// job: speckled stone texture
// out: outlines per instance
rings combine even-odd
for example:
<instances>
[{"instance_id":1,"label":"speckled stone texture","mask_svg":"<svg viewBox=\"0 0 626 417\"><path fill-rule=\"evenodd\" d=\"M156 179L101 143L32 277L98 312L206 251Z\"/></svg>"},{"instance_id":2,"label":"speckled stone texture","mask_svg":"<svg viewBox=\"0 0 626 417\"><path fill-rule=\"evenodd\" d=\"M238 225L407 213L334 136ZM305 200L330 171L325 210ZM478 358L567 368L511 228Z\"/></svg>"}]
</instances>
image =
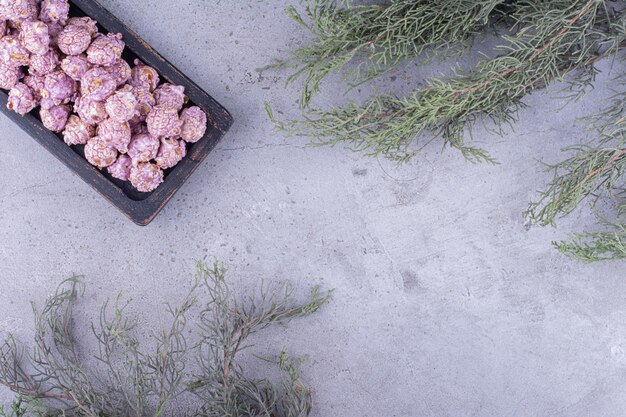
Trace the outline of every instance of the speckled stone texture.
<instances>
[{"instance_id":1,"label":"speckled stone texture","mask_svg":"<svg viewBox=\"0 0 626 417\"><path fill-rule=\"evenodd\" d=\"M340 148L305 148L306 138L286 140L274 130L263 109L265 99L286 117L297 117L298 86L284 90L286 73L256 74L255 70L304 42L310 36L281 13L284 7L299 0L235 1L99 0L233 113L236 125L150 226L137 228L8 119L0 116L0 289L6 300L0 304L0 332L13 331L19 340L32 341L33 323L29 301L42 302L63 278L82 273L89 288L77 321L80 346L94 353L89 322L97 317L101 301L115 298L121 289L132 300L143 330L165 327L169 318L160 302L179 302L192 282L194 260L223 260L234 289L250 288L264 278L266 282L293 281L302 295L312 285L336 289L332 303L314 316L256 335L252 352L269 357L284 349L297 356L309 355L303 367L303 380L314 389L314 417L529 417L623 417L626 409L626 262L585 266L558 255L549 242L596 223L589 210L578 211L556 229L528 228L521 214L534 194L549 178L536 159L552 162L562 159L561 148L582 141L588 133L574 120L601 107L611 95L609 66L624 72L624 62L602 62L598 86L589 96L560 112L557 94L538 93L528 97L515 132L502 139L478 127L473 136L499 159L501 166L470 165L454 152L442 152L438 140L418 159L400 168L386 161L366 158ZM411 85L427 76L452 73L457 61L421 68L408 64L375 85L361 85L361 91L407 91ZM322 106L343 102L341 84L331 79L315 102ZM457 63L464 68L479 57L474 52ZM271 366L260 364L251 373L262 377ZM0 391L1 402L8 401L8 392ZM355 90L348 98L364 98Z\"/></svg>"}]
</instances>

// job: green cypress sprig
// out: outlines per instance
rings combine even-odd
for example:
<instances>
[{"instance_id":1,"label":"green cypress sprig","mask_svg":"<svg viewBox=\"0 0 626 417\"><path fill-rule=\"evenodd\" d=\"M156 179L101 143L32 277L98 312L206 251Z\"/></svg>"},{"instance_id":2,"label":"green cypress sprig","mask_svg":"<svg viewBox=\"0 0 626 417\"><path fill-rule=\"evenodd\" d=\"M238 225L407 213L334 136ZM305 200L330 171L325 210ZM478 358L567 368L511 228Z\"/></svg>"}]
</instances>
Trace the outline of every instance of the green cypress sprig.
<instances>
[{"instance_id":1,"label":"green cypress sprig","mask_svg":"<svg viewBox=\"0 0 626 417\"><path fill-rule=\"evenodd\" d=\"M626 221L622 221L621 224L610 225L610 230L593 233L577 234L569 241L554 242L559 251L575 259L588 263L611 260L617 260L626 259Z\"/></svg>"},{"instance_id":2,"label":"green cypress sprig","mask_svg":"<svg viewBox=\"0 0 626 417\"><path fill-rule=\"evenodd\" d=\"M407 97L382 96L373 98L363 105L351 103L343 107L331 109L314 109L305 114L303 120L282 122L274 119L278 128L291 134L311 137L316 144L345 145L357 151L362 151L370 155L381 155L401 161L414 157L423 147L425 135L427 143L438 137L443 138L443 144L460 150L469 160L494 162L486 151L466 144L465 132L478 122L492 122L496 131L501 132L506 125L514 122L522 99L531 91L555 80L561 80L565 74L592 64L607 51L608 33L596 30L608 20L599 0L580 0L576 1L522 2L516 6L516 22L529 22L516 35L504 37L508 43L498 48L502 55L481 61L474 71L448 79L430 79L427 86L416 90Z\"/></svg>"},{"instance_id":3,"label":"green cypress sprig","mask_svg":"<svg viewBox=\"0 0 626 417\"><path fill-rule=\"evenodd\" d=\"M459 50L475 35L481 32L488 24L492 13L506 0L444 0L436 2L427 2L411 0L397 0L388 5L352 6L347 1L327 0L310 0L301 14L292 6L287 7L286 12L294 21L308 29L315 37L315 42L290 52L289 58L277 61L264 69L293 68L297 71L287 79L288 84L303 76L305 80L300 104L304 108L309 105L313 96L319 92L321 83L329 74L345 70L344 77L353 87L380 75L408 58L420 56L423 63L437 55L446 55ZM356 67L348 68L349 63L356 63Z\"/></svg>"},{"instance_id":4,"label":"green cypress sprig","mask_svg":"<svg viewBox=\"0 0 626 417\"><path fill-rule=\"evenodd\" d=\"M331 293L321 293L317 287L313 289L307 301L300 303L293 301L293 290L287 285L277 288L263 287L260 291L242 299L235 296L225 281L225 269L216 264L211 267L199 264L192 289L178 306L165 306L171 319L168 327L152 335L153 346L147 349L138 338L137 322L126 315L127 303L119 297L113 305L105 303L101 310L100 319L92 328L99 347L96 357L98 366L87 366L78 351L74 332L74 305L84 290L84 285L75 277L62 283L41 309L35 311L35 348L27 355L11 335L0 347L0 383L18 395L10 410L0 407L0 416L15 417L27 416L110 417L130 416L137 417L172 415L207 417L308 417L312 409L311 390L303 383L299 373L299 363L282 351L276 362L284 377L278 385L266 379L251 379L245 374L239 359L250 335L273 324L285 324L296 318L311 315L328 302ZM200 332L198 342L188 343L190 315L198 314L195 322ZM200 369L191 379L185 370L191 358L198 361ZM172 411L173 402L185 395L189 406L183 410ZM201 306L201 291L206 292L208 300Z\"/></svg>"},{"instance_id":5,"label":"green cypress sprig","mask_svg":"<svg viewBox=\"0 0 626 417\"><path fill-rule=\"evenodd\" d=\"M571 213L581 205L585 200L592 199L592 205L599 201L614 201L620 207L616 222L610 222L600 219L600 223L607 225L609 230L590 233L575 234L570 241L555 242L556 247L562 252L576 259L588 262L612 259L622 259L626 257L625 244L626 217L624 216L626 207L622 202L624 197L623 193L626 177L626 91L617 91L610 105L603 111L584 120L598 133L596 143L592 146L581 146L571 149L574 153L571 157L549 168L555 174L547 189L541 192L539 200L530 205L528 213L530 219L542 225L555 225L557 220ZM623 78L613 82L618 87L624 88Z\"/></svg>"}]
</instances>

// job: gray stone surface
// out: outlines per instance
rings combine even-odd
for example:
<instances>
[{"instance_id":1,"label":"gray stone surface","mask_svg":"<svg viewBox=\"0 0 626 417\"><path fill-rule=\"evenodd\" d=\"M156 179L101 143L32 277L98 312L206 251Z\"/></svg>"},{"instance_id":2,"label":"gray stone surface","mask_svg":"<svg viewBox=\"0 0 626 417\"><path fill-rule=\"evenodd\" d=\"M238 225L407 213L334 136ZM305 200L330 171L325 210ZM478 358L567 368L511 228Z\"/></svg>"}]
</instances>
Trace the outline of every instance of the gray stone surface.
<instances>
[{"instance_id":1,"label":"gray stone surface","mask_svg":"<svg viewBox=\"0 0 626 417\"><path fill-rule=\"evenodd\" d=\"M475 139L487 146L503 164L493 167L468 164L454 153L430 149L420 159L399 169L387 162L364 158L342 149L306 149L304 140L286 140L274 132L261 107L266 99L286 115L296 116L297 86L284 90L285 73L257 74L254 70L306 40L306 34L281 14L286 1L141 1L103 0L101 2L234 113L236 124L232 131L150 227L140 229L127 221L98 195L4 117L0 117L0 327L27 341L33 329L29 300L42 301L62 279L74 273L84 274L89 287L83 307L88 312L121 290L135 301L134 310L147 330L167 322L159 304L180 299L190 282L194 261L216 257L229 267L231 281L240 288L250 287L262 277L269 282L291 279L302 291L314 284L336 289L334 301L317 316L263 334L256 342L259 353L270 355L282 348L311 358L304 366L305 379L315 390L315 416L369 417L390 416L568 416L623 416L626 409L626 285L623 262L585 266L559 256L549 242L595 222L587 210L575 214L557 229L526 228L522 210L548 178L536 160L556 161L562 156L559 149L582 140L585 133L574 119L599 107L610 92L598 87L587 99L558 112L559 103L541 93L529 97L516 130L503 139L478 128ZM409 65L390 79L364 89L403 91L416 78L449 70L447 65L417 70ZM344 100L335 94L340 84L331 80L317 102L322 105ZM88 314L79 335L88 338Z\"/></svg>"}]
</instances>

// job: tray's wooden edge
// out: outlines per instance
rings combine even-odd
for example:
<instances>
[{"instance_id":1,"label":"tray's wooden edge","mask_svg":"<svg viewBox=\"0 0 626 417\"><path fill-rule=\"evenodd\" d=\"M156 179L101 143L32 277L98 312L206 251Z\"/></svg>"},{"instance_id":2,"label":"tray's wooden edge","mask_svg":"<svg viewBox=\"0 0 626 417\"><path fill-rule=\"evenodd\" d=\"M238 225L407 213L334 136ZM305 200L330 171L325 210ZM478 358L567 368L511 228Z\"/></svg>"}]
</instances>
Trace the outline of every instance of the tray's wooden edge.
<instances>
[{"instance_id":1,"label":"tray's wooden edge","mask_svg":"<svg viewBox=\"0 0 626 417\"><path fill-rule=\"evenodd\" d=\"M0 110L58 159L71 169L137 225L146 226L152 221L219 142L233 124L233 118L229 112L196 84L188 78L131 30L97 2L93 0L69 0L77 7L96 20L109 32L122 33L128 48L147 64L154 67L167 81L185 86L187 94L192 102L200 107L209 115L212 126L202 140L194 145L193 151L169 174L164 184L143 201L136 201L128 197L122 190L109 180L96 168L92 166L72 149L59 140L57 135L47 130L38 119L31 115L21 116L7 109L8 93L0 91Z\"/></svg>"}]
</instances>

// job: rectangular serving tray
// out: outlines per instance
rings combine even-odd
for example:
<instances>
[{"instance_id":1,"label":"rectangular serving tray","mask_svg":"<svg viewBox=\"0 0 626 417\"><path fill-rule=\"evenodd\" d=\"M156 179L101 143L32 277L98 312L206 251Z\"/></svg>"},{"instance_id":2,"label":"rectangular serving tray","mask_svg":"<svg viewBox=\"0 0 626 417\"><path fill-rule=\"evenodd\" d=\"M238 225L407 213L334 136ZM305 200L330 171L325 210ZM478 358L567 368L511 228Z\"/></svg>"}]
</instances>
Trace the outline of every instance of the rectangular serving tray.
<instances>
[{"instance_id":1,"label":"rectangular serving tray","mask_svg":"<svg viewBox=\"0 0 626 417\"><path fill-rule=\"evenodd\" d=\"M117 180L88 163L84 156L83 147L70 147L65 144L60 136L46 129L37 117L37 110L23 117L7 108L8 93L0 89L0 110L44 147L114 205L131 220L142 227L149 224L177 192L224 136L233 123L233 118L227 110L152 48L136 34L96 1L92 0L70 0L71 16L88 16L97 21L102 32L121 33L127 46L123 57L131 63L136 58L157 70L162 79L172 84L184 86L191 105L196 105L208 113L209 127L204 137L198 142L188 146L188 153L181 163L166 173L164 183L152 193L140 193L128 183Z\"/></svg>"}]
</instances>

